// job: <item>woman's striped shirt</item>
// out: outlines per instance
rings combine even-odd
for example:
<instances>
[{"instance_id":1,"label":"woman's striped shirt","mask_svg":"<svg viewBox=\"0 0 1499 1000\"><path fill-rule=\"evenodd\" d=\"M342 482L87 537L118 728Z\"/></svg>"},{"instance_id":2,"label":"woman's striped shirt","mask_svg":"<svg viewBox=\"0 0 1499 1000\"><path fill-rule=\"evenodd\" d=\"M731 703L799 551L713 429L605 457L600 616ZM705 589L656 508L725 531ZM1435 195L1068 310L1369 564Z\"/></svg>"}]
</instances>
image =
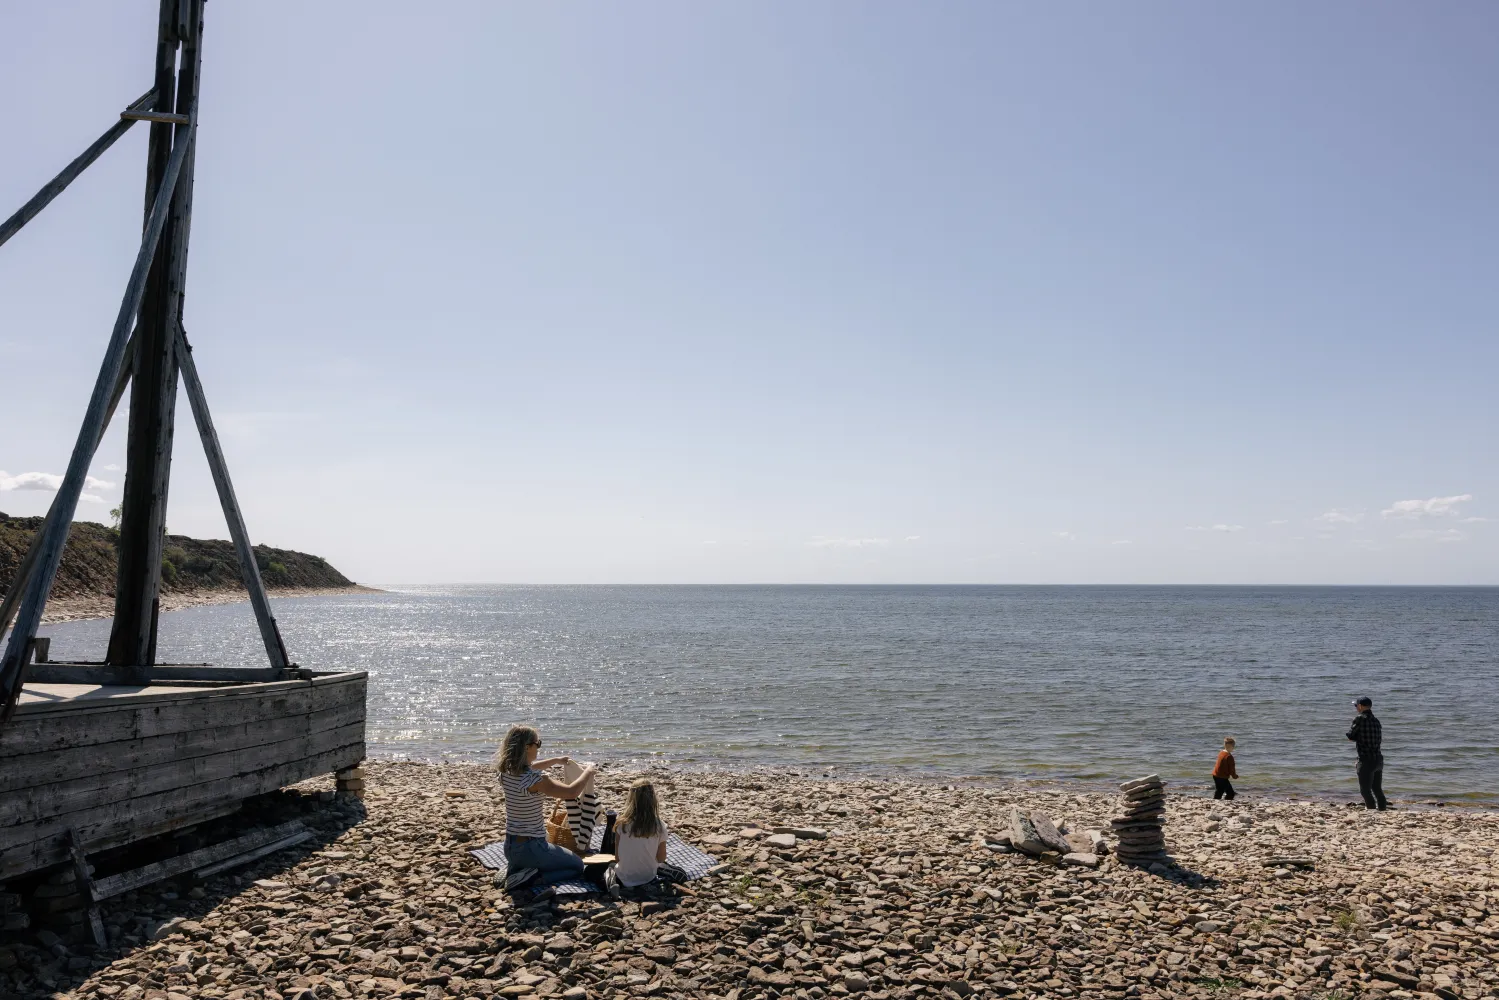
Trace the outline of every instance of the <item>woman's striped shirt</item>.
<instances>
[{"instance_id":1,"label":"woman's striped shirt","mask_svg":"<svg viewBox=\"0 0 1499 1000\"><path fill-rule=\"evenodd\" d=\"M505 795L506 829L507 835L526 837L545 837L546 833L543 817L543 795L530 790L535 783L544 777L543 773L529 768L524 774L501 773L501 785Z\"/></svg>"}]
</instances>

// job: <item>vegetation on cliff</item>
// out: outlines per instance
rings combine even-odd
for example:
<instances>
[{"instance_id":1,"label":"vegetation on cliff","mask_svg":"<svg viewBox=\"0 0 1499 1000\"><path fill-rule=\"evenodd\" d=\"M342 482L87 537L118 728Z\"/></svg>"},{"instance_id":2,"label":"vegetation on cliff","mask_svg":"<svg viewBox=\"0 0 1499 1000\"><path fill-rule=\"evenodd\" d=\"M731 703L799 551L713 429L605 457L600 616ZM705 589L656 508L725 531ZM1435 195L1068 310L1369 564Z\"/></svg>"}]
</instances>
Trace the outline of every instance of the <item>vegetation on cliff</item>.
<instances>
[{"instance_id":1,"label":"vegetation on cliff","mask_svg":"<svg viewBox=\"0 0 1499 1000\"><path fill-rule=\"evenodd\" d=\"M74 521L52 591L54 598L113 597L116 579L118 530L95 522ZM162 586L164 593L243 589L237 558L230 541L168 534L163 555ZM269 588L335 588L355 585L319 556L257 544L254 549L264 582ZM9 590L34 533L42 526L42 517L12 517L0 512L0 596Z\"/></svg>"}]
</instances>

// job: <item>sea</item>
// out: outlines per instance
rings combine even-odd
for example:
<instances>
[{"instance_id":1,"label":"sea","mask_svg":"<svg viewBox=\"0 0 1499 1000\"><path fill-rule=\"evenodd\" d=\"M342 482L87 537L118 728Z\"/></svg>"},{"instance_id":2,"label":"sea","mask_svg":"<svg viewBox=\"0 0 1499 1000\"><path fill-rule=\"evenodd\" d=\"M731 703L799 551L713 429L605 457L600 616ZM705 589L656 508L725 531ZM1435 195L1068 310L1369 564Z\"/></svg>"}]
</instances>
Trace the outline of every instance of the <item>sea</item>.
<instances>
[{"instance_id":1,"label":"sea","mask_svg":"<svg viewBox=\"0 0 1499 1000\"><path fill-rule=\"evenodd\" d=\"M1236 738L1240 793L1357 799L1353 747L1345 738L1356 696L1370 696L1383 725L1386 791L1406 802L1499 805L1499 588L1176 586L390 586L382 593L275 599L275 611L293 659L310 669L369 671L368 746L372 758L486 762L511 724L534 723L543 734L544 752L614 765L730 769L785 768L807 775L1066 780L1100 785L1155 772L1186 789L1209 789L1212 763L1225 735ZM230 666L264 663L248 604L194 608L161 616L159 659ZM107 641L107 621L48 625L54 659L100 659Z\"/></svg>"}]
</instances>

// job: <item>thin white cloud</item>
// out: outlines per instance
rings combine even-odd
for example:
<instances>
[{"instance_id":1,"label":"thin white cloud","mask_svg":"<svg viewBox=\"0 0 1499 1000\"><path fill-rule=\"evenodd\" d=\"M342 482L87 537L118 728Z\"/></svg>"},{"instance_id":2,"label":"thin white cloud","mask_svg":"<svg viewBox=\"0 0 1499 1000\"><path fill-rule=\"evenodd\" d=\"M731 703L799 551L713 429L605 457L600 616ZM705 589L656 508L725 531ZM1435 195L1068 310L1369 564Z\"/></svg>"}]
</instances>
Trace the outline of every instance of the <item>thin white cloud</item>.
<instances>
[{"instance_id":1,"label":"thin white cloud","mask_svg":"<svg viewBox=\"0 0 1499 1000\"><path fill-rule=\"evenodd\" d=\"M1439 543L1451 543L1463 541L1468 537L1465 533L1457 529L1442 529L1422 528L1401 533L1398 537L1407 540L1421 540Z\"/></svg>"},{"instance_id":2,"label":"thin white cloud","mask_svg":"<svg viewBox=\"0 0 1499 1000\"><path fill-rule=\"evenodd\" d=\"M1232 533L1245 530L1243 525L1221 523L1208 526L1188 526L1186 530L1191 531L1209 531L1227 533Z\"/></svg>"},{"instance_id":3,"label":"thin white cloud","mask_svg":"<svg viewBox=\"0 0 1499 1000\"><path fill-rule=\"evenodd\" d=\"M1439 517L1456 516L1459 512L1456 508L1458 504L1473 500L1471 493L1445 497L1434 497L1424 500L1417 499L1397 501L1389 508L1381 511L1382 518L1419 519L1427 517Z\"/></svg>"},{"instance_id":4,"label":"thin white cloud","mask_svg":"<svg viewBox=\"0 0 1499 1000\"><path fill-rule=\"evenodd\" d=\"M912 535L908 536L905 536L904 541L908 543L916 542L920 540L922 536L916 535Z\"/></svg>"},{"instance_id":5,"label":"thin white cloud","mask_svg":"<svg viewBox=\"0 0 1499 1000\"><path fill-rule=\"evenodd\" d=\"M1316 516L1314 520L1328 524L1355 524L1362 520L1364 513L1336 508Z\"/></svg>"},{"instance_id":6,"label":"thin white cloud","mask_svg":"<svg viewBox=\"0 0 1499 1000\"><path fill-rule=\"evenodd\" d=\"M1461 518L1459 523L1487 523L1490 519L1486 517L1478 516L1471 516L1469 517Z\"/></svg>"},{"instance_id":7,"label":"thin white cloud","mask_svg":"<svg viewBox=\"0 0 1499 1000\"><path fill-rule=\"evenodd\" d=\"M885 538L853 538L816 536L806 544L812 547L827 548L853 548L880 547L889 545L889 540Z\"/></svg>"},{"instance_id":8,"label":"thin white cloud","mask_svg":"<svg viewBox=\"0 0 1499 1000\"><path fill-rule=\"evenodd\" d=\"M62 484L63 476L49 473L27 472L12 476L0 470L0 492L23 491L56 492ZM112 489L116 485L112 482L98 479L91 476L85 476L85 489ZM99 498L85 494L84 499L98 500Z\"/></svg>"},{"instance_id":9,"label":"thin white cloud","mask_svg":"<svg viewBox=\"0 0 1499 1000\"><path fill-rule=\"evenodd\" d=\"M1078 540L1078 535L1071 531L1067 530L1054 532L1054 536L1067 541L1074 542Z\"/></svg>"},{"instance_id":10,"label":"thin white cloud","mask_svg":"<svg viewBox=\"0 0 1499 1000\"><path fill-rule=\"evenodd\" d=\"M1276 526L1283 525L1289 523L1287 519L1275 519L1268 522L1269 526Z\"/></svg>"}]
</instances>

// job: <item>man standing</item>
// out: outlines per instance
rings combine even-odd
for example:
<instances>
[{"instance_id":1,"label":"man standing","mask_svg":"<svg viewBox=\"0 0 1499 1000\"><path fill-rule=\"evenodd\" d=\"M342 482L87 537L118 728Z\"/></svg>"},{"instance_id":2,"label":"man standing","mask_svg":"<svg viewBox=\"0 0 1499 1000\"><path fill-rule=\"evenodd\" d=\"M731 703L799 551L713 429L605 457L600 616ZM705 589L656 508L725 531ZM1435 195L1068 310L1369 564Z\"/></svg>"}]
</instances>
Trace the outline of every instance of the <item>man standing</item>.
<instances>
[{"instance_id":1,"label":"man standing","mask_svg":"<svg viewBox=\"0 0 1499 1000\"><path fill-rule=\"evenodd\" d=\"M1388 807L1382 788L1383 757L1381 752L1382 736L1382 725L1372 712L1372 700L1368 697L1361 697L1353 703L1358 713L1346 735L1349 740L1355 743L1358 757L1357 770L1360 792L1366 808L1384 810Z\"/></svg>"}]
</instances>

